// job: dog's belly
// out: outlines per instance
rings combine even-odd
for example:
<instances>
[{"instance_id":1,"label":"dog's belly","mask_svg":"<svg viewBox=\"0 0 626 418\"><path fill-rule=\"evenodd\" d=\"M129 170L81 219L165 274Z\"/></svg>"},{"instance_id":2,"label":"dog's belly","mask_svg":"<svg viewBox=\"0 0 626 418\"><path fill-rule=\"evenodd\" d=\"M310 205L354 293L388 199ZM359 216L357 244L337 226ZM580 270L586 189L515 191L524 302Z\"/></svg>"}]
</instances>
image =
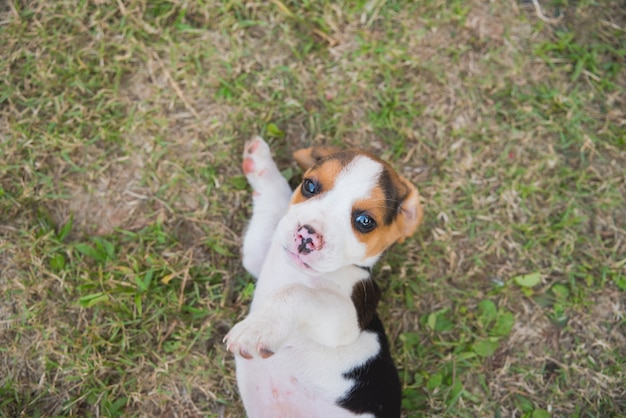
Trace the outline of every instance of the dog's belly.
<instances>
[{"instance_id":1,"label":"dog's belly","mask_svg":"<svg viewBox=\"0 0 626 418\"><path fill-rule=\"evenodd\" d=\"M344 373L364 363L369 359L378 354L380 347L377 336L370 332L362 332L359 337L353 344L332 349L315 343L303 336L297 336L290 339L287 344L272 356L266 359L256 358L249 360L236 357L238 386L249 418L291 418L366 417L370 415L357 415L337 405L337 401L350 392L354 383L344 377Z\"/></svg>"}]
</instances>

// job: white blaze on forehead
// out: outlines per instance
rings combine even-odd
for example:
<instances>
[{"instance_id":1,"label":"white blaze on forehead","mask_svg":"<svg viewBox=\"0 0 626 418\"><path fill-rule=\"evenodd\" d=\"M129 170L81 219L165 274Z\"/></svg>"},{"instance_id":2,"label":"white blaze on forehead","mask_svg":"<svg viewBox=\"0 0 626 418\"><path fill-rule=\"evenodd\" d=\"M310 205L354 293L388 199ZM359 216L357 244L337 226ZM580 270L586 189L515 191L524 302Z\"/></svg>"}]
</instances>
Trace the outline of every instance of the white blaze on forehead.
<instances>
[{"instance_id":1,"label":"white blaze on forehead","mask_svg":"<svg viewBox=\"0 0 626 418\"><path fill-rule=\"evenodd\" d=\"M346 167L344 167L336 179L332 190L328 191L328 194L340 193L343 199L349 196L350 205L357 200L369 197L373 188L377 185L383 166L379 163L363 155L359 155L352 160Z\"/></svg>"}]
</instances>

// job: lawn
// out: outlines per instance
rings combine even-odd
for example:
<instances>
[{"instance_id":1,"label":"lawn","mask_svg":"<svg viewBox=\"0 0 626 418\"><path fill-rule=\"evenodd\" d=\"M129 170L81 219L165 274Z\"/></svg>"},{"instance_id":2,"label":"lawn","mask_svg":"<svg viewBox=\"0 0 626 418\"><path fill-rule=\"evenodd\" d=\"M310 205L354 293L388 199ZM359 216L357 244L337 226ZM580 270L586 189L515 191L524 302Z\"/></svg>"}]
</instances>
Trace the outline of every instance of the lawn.
<instances>
[{"instance_id":1,"label":"lawn","mask_svg":"<svg viewBox=\"0 0 626 418\"><path fill-rule=\"evenodd\" d=\"M0 3L0 417L242 417L231 356L221 342L228 329L245 315L255 286L240 262L241 235L250 212L251 194L239 167L244 141L256 133L267 138L286 177L295 185L301 174L289 157L294 149L316 143L365 148L385 158L420 188L426 220L413 238L391 248L374 270L384 293L380 310L403 383L403 408L405 417L626 417L626 9L620 0L248 1L178 0L10 0Z\"/></svg>"}]
</instances>

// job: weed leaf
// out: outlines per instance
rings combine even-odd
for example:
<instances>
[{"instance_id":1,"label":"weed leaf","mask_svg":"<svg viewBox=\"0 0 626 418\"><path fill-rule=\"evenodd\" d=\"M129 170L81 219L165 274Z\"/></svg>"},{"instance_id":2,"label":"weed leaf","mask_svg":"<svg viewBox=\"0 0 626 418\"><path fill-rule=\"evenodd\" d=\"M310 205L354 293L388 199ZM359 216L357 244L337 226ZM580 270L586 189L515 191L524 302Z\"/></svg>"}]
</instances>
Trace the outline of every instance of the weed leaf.
<instances>
[{"instance_id":1,"label":"weed leaf","mask_svg":"<svg viewBox=\"0 0 626 418\"><path fill-rule=\"evenodd\" d=\"M535 286L540 283L541 277L539 272L534 272L536 273L532 273L524 275L514 277L514 281L520 286L526 288L531 288Z\"/></svg>"},{"instance_id":2,"label":"weed leaf","mask_svg":"<svg viewBox=\"0 0 626 418\"><path fill-rule=\"evenodd\" d=\"M79 304L85 308L89 308L101 303L109 301L108 295L102 292L92 294L88 295L79 298Z\"/></svg>"},{"instance_id":3,"label":"weed leaf","mask_svg":"<svg viewBox=\"0 0 626 418\"><path fill-rule=\"evenodd\" d=\"M473 344L473 349L475 353L482 357L488 357L492 355L498 348L499 344L497 340L489 339L485 339L477 341Z\"/></svg>"},{"instance_id":4,"label":"weed leaf","mask_svg":"<svg viewBox=\"0 0 626 418\"><path fill-rule=\"evenodd\" d=\"M90 245L82 243L77 243L74 247L79 253L85 256L87 256L96 260L100 260L100 255L98 251Z\"/></svg>"},{"instance_id":5,"label":"weed leaf","mask_svg":"<svg viewBox=\"0 0 626 418\"><path fill-rule=\"evenodd\" d=\"M490 333L495 336L508 336L514 324L515 320L514 314L510 312L505 312L499 315L493 328Z\"/></svg>"},{"instance_id":6,"label":"weed leaf","mask_svg":"<svg viewBox=\"0 0 626 418\"><path fill-rule=\"evenodd\" d=\"M490 300L482 300L478 305L479 313L480 311L479 322L485 327L489 325L497 316L497 308L495 304Z\"/></svg>"},{"instance_id":7,"label":"weed leaf","mask_svg":"<svg viewBox=\"0 0 626 418\"><path fill-rule=\"evenodd\" d=\"M68 236L72 229L73 225L73 214L71 214L69 219L60 229L58 235L57 233L57 238L59 242L63 242L67 236Z\"/></svg>"}]
</instances>

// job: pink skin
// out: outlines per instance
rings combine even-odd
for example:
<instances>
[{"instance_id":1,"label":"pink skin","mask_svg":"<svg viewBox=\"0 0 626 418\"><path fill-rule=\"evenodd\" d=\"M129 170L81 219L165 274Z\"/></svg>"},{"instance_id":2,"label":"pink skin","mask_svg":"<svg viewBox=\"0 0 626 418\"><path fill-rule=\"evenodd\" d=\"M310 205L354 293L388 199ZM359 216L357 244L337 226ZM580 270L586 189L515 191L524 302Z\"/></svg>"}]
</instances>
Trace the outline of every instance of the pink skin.
<instances>
[{"instance_id":1,"label":"pink skin","mask_svg":"<svg viewBox=\"0 0 626 418\"><path fill-rule=\"evenodd\" d=\"M249 157L245 157L242 162L242 171L246 176L255 172L256 168L255 164L253 159ZM248 146L245 150L246 154L251 154L255 152L259 145L259 142L254 142ZM255 190L253 190L253 197L257 197L261 194ZM257 174L261 177L265 172L265 170L260 170Z\"/></svg>"},{"instance_id":2,"label":"pink skin","mask_svg":"<svg viewBox=\"0 0 626 418\"><path fill-rule=\"evenodd\" d=\"M323 239L322 235L316 232L311 226L307 225L302 225L296 232L294 238L295 243L300 254L308 254L313 251L316 251L321 249L323 245Z\"/></svg>"},{"instance_id":3,"label":"pink skin","mask_svg":"<svg viewBox=\"0 0 626 418\"><path fill-rule=\"evenodd\" d=\"M242 162L242 169L244 173L246 175L253 172L255 169L254 161L250 158L244 158ZM245 153L250 154L254 153L258 147L259 146L259 142L258 141L254 141L245 149Z\"/></svg>"},{"instance_id":4,"label":"pink skin","mask_svg":"<svg viewBox=\"0 0 626 418\"><path fill-rule=\"evenodd\" d=\"M293 245L285 246L284 249L290 260L297 266L305 270L314 272L315 270L308 264L304 261L309 254L322 248L324 243L322 235L318 233L309 225L300 226L295 232L293 239Z\"/></svg>"},{"instance_id":5,"label":"pink skin","mask_svg":"<svg viewBox=\"0 0 626 418\"><path fill-rule=\"evenodd\" d=\"M303 261L299 255L293 252L286 248L285 247L285 251L287 255L294 264L301 268L305 270L314 271L310 266Z\"/></svg>"},{"instance_id":6,"label":"pink skin","mask_svg":"<svg viewBox=\"0 0 626 418\"><path fill-rule=\"evenodd\" d=\"M245 175L252 173L255 169L254 161L250 158L244 158L242 162L242 169Z\"/></svg>"},{"instance_id":7,"label":"pink skin","mask_svg":"<svg viewBox=\"0 0 626 418\"><path fill-rule=\"evenodd\" d=\"M239 348L235 346L228 345L226 349L234 354L238 351L239 355L243 358L249 360L254 357L243 348ZM270 357L275 353L262 345L257 346L257 351L261 357L265 359Z\"/></svg>"}]
</instances>

